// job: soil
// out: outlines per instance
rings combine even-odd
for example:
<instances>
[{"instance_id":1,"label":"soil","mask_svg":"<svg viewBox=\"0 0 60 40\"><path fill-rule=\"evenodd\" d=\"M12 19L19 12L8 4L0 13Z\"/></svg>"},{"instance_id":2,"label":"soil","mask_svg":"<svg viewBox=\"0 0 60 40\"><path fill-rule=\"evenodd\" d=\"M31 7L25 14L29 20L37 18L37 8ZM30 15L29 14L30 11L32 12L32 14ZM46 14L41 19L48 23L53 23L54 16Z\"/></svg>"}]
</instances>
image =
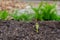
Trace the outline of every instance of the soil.
<instances>
[{"instance_id":1,"label":"soil","mask_svg":"<svg viewBox=\"0 0 60 40\"><path fill-rule=\"evenodd\" d=\"M10 21L0 21L0 40L60 40L60 22L56 21L38 21L39 27L39 31L38 34L35 30L35 26L36 22L35 21L29 22L25 22L12 20L8 20Z\"/></svg>"}]
</instances>

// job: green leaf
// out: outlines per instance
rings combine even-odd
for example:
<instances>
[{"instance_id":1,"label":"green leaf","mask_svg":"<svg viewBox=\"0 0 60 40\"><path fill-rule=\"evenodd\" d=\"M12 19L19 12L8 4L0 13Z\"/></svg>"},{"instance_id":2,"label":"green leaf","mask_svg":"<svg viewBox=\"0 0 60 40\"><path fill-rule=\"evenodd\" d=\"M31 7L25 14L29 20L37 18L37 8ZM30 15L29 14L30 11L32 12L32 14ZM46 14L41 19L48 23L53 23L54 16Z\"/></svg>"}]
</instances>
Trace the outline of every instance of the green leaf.
<instances>
[{"instance_id":1,"label":"green leaf","mask_svg":"<svg viewBox=\"0 0 60 40\"><path fill-rule=\"evenodd\" d=\"M5 20L6 20L8 16L8 13L5 9L4 11L0 11L0 19Z\"/></svg>"}]
</instances>

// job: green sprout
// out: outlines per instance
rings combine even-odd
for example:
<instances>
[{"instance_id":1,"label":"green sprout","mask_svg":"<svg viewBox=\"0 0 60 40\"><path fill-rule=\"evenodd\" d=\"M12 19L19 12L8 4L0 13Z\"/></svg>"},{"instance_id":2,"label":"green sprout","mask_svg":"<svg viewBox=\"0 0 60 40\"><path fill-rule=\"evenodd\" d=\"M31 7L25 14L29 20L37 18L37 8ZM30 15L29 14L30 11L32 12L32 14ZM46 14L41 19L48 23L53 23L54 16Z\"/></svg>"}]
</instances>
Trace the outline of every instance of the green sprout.
<instances>
[{"instance_id":1,"label":"green sprout","mask_svg":"<svg viewBox=\"0 0 60 40\"><path fill-rule=\"evenodd\" d=\"M39 28L39 24L37 23L35 25L36 31L38 34Z\"/></svg>"}]
</instances>

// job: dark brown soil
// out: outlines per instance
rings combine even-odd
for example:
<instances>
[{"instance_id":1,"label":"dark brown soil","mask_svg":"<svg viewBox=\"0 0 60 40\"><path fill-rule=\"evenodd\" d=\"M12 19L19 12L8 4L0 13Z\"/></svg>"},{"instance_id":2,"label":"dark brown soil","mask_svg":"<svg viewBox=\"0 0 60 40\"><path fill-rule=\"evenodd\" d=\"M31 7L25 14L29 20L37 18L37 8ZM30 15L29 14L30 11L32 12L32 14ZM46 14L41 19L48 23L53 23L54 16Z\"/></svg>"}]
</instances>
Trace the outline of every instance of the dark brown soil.
<instances>
[{"instance_id":1,"label":"dark brown soil","mask_svg":"<svg viewBox=\"0 0 60 40\"><path fill-rule=\"evenodd\" d=\"M0 21L0 40L60 40L60 22L54 21L43 21L39 22L41 21L37 22L39 23L39 30L38 34L35 30L35 24L36 22L31 21L33 22L24 22L11 20L9 21Z\"/></svg>"}]
</instances>

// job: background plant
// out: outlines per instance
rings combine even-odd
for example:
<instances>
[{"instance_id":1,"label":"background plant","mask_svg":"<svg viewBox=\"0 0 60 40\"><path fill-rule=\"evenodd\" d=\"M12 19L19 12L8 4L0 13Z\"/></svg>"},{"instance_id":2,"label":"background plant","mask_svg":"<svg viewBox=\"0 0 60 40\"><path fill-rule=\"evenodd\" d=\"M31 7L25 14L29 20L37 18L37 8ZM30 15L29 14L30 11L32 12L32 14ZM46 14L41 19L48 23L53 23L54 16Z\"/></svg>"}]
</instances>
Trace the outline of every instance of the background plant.
<instances>
[{"instance_id":1,"label":"background plant","mask_svg":"<svg viewBox=\"0 0 60 40\"><path fill-rule=\"evenodd\" d=\"M38 7L35 7L31 6L32 11L33 9L33 13L31 13L31 14L27 12L19 13L17 12L19 11L16 11L14 12L12 17L13 17L14 20L20 20L25 21L29 21L33 19L35 19L37 22L38 20L43 21L43 20L46 21L50 20L54 21L52 20L56 21L60 20L60 16L57 15L56 4L57 3L51 4L46 3L48 2L42 2L40 3L39 3Z\"/></svg>"},{"instance_id":2,"label":"background plant","mask_svg":"<svg viewBox=\"0 0 60 40\"><path fill-rule=\"evenodd\" d=\"M44 21L53 20L57 20L58 19L57 15L58 17L56 7L56 3L52 4L48 4L47 2L41 2L37 8L35 8L31 6L33 11L34 11L35 15L34 13L35 17L35 19L38 20L46 20Z\"/></svg>"},{"instance_id":3,"label":"background plant","mask_svg":"<svg viewBox=\"0 0 60 40\"><path fill-rule=\"evenodd\" d=\"M0 19L2 20L6 20L8 16L8 12L5 10L1 11L0 12Z\"/></svg>"},{"instance_id":4,"label":"background plant","mask_svg":"<svg viewBox=\"0 0 60 40\"><path fill-rule=\"evenodd\" d=\"M18 20L25 21L31 21L33 17L33 14L23 13L18 12L18 10L16 10L13 14L12 16L14 20Z\"/></svg>"},{"instance_id":5,"label":"background plant","mask_svg":"<svg viewBox=\"0 0 60 40\"><path fill-rule=\"evenodd\" d=\"M57 15L56 4L54 3L55 4L50 4L46 3L43 5L43 9L42 7L41 10L43 17L44 20L56 20L57 19Z\"/></svg>"},{"instance_id":6,"label":"background plant","mask_svg":"<svg viewBox=\"0 0 60 40\"><path fill-rule=\"evenodd\" d=\"M40 11L43 4L43 2L42 2L38 5L39 6L34 8L32 5L31 7L34 12L34 16L35 14L34 18L37 20L43 20L42 16L44 16L40 13L42 12Z\"/></svg>"}]
</instances>

